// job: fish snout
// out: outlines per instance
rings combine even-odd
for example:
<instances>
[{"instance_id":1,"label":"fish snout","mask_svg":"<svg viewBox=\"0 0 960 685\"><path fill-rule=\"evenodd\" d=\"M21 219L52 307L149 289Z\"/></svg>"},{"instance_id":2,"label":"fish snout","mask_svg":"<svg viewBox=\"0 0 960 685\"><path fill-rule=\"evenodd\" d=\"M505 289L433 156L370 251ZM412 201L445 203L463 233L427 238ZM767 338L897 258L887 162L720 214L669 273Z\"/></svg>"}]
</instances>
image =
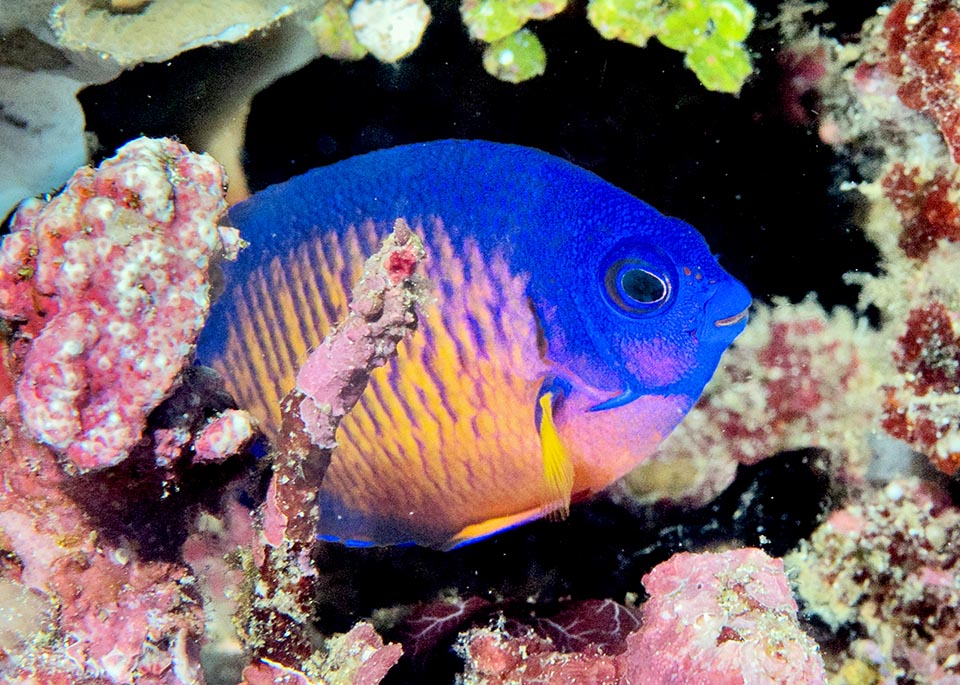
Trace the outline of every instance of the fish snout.
<instances>
[{"instance_id":1,"label":"fish snout","mask_svg":"<svg viewBox=\"0 0 960 685\"><path fill-rule=\"evenodd\" d=\"M712 323L711 327L715 333L731 340L737 336L745 327L749 318L749 309L752 303L752 298L748 290L736 279L729 277L726 281L719 284L715 291L708 299L705 306L706 322Z\"/></svg>"}]
</instances>

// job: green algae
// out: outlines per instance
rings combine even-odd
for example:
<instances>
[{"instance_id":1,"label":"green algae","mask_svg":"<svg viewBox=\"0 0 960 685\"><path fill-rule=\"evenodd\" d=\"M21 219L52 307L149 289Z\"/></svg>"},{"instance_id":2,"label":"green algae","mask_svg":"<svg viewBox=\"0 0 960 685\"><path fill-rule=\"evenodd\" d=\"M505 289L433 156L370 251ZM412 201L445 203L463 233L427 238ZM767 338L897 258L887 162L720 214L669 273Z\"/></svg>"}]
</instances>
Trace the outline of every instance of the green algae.
<instances>
[{"instance_id":1,"label":"green algae","mask_svg":"<svg viewBox=\"0 0 960 685\"><path fill-rule=\"evenodd\" d=\"M512 83L518 83L543 74L546 67L546 54L542 45L536 36L527 29L521 29L487 46L483 56L483 66L488 73L501 80Z\"/></svg>"},{"instance_id":2,"label":"green algae","mask_svg":"<svg viewBox=\"0 0 960 685\"><path fill-rule=\"evenodd\" d=\"M351 25L348 7L339 2L331 2L324 5L320 10L316 18L309 24L309 28L319 48L320 53L333 58L351 61L363 58L369 52L358 40Z\"/></svg>"},{"instance_id":3,"label":"green algae","mask_svg":"<svg viewBox=\"0 0 960 685\"><path fill-rule=\"evenodd\" d=\"M743 43L753 26L756 10L744 0L591 0L588 6L588 19L601 35L642 47L654 36L665 46L685 53L685 64L708 90L737 94L752 71L752 61Z\"/></svg>"},{"instance_id":4,"label":"green algae","mask_svg":"<svg viewBox=\"0 0 960 685\"><path fill-rule=\"evenodd\" d=\"M463 0L460 9L463 21L473 38L489 43L493 43L506 38L525 26L528 21L536 19L546 19L564 10L567 5L567 0Z\"/></svg>"}]
</instances>

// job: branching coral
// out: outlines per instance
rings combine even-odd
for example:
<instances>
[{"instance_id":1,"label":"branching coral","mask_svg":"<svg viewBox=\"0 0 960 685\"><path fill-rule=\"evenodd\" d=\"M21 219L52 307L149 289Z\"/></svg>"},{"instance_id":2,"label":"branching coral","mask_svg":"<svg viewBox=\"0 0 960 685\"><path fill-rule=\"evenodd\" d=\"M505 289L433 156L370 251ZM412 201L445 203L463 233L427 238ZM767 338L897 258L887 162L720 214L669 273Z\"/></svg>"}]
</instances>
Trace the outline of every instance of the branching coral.
<instances>
[{"instance_id":1,"label":"branching coral","mask_svg":"<svg viewBox=\"0 0 960 685\"><path fill-rule=\"evenodd\" d=\"M340 421L360 398L372 370L384 364L393 355L400 340L417 325L416 309L426 292L419 282L417 267L426 256L420 240L403 221L398 221L392 234L385 239L382 249L367 260L363 276L353 290L349 314L307 359L298 373L296 387L281 402L283 421L274 461L273 476L262 511L262 547L254 551L258 590L247 611L246 640L260 663L274 662L294 671L305 670L305 677L320 677L311 671L316 656L312 644L312 632L309 621L317 571L311 559L319 516L316 495L336 444L335 435Z\"/></svg>"}]
</instances>

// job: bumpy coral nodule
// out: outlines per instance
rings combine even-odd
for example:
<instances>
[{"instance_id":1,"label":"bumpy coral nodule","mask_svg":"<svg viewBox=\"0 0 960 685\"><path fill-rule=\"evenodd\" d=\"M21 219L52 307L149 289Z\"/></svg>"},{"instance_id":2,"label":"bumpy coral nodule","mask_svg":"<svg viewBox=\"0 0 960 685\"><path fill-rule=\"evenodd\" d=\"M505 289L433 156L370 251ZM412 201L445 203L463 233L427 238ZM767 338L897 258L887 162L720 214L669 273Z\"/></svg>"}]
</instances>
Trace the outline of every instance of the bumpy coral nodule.
<instances>
[{"instance_id":1,"label":"bumpy coral nodule","mask_svg":"<svg viewBox=\"0 0 960 685\"><path fill-rule=\"evenodd\" d=\"M169 394L203 324L209 306L210 290L207 274L212 257L238 248L235 230L218 228L217 222L225 209L224 179L220 165L209 156L194 154L172 140L139 139L126 145L96 170L84 167L73 176L62 193L47 202L32 199L21 206L0 252L0 315L19 324L18 334L30 343L16 388L25 424L36 437L62 453L80 471L117 464L140 439L147 414Z\"/></svg>"}]
</instances>

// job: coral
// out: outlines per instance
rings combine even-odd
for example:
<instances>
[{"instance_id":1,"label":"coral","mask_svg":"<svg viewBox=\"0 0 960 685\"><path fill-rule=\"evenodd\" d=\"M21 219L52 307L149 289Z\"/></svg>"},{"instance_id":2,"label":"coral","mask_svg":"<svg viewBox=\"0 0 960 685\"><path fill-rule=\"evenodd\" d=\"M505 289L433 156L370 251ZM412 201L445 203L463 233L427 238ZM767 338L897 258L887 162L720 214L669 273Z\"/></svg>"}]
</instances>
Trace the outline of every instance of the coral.
<instances>
[{"instance_id":1,"label":"coral","mask_svg":"<svg viewBox=\"0 0 960 685\"><path fill-rule=\"evenodd\" d=\"M140 560L125 543L104 539L69 493L69 484L52 453L25 434L18 417L16 404L9 395L2 404L3 422L0 432L0 462L6 486L0 490L0 543L6 560L2 579L1 614L20 613L31 621L8 626L5 639L19 644L0 657L0 678L9 683L72 683L95 677L97 683L141 683L145 685L202 684L197 648L203 633L203 614L187 568L172 562Z\"/></svg>"},{"instance_id":2,"label":"coral","mask_svg":"<svg viewBox=\"0 0 960 685\"><path fill-rule=\"evenodd\" d=\"M562 628L549 637L542 630L508 631L502 621L492 628L476 628L463 634L457 649L466 662L465 685L498 685L508 683L579 683L606 685L634 683L687 685L704 684L826 683L824 669L816 643L800 629L796 618L797 606L790 593L782 562L750 548L715 554L680 553L656 567L642 579L650 598L642 607L639 625L633 612L611 602L580 603L551 619ZM597 624L591 616L606 617ZM579 627L582 634L570 640ZM620 638L610 643L612 633Z\"/></svg>"},{"instance_id":3,"label":"coral","mask_svg":"<svg viewBox=\"0 0 960 685\"><path fill-rule=\"evenodd\" d=\"M137 683L145 685L203 685L198 649L205 638L205 613L198 582L180 556L188 520L213 518L195 515L200 501L217 503L233 466L219 464L250 437L245 413L229 409L222 382L210 369L182 366L190 354L190 341L206 315L206 271L213 253L234 254L241 244L234 231L215 226L224 205L220 166L170 140L138 139L99 168L78 171L65 192L49 201L23 204L0 253L0 299L7 322L0 349L0 465L5 483L0 492L0 637L0 680L11 683ZM63 437L62 459L32 437L53 428L53 410L78 419L77 433ZM64 318L95 338L85 352L68 336ZM198 529L182 551L201 570L203 557L190 548L203 535ZM46 358L50 350L67 349L73 366ZM249 513L233 499L233 521L249 520ZM45 393L54 396L49 410L35 400ZM198 480L193 463L213 460L217 465L204 464ZM223 550L236 545L236 535L218 548L222 560ZM55 383L80 390L71 398ZM110 436L99 443L91 435Z\"/></svg>"},{"instance_id":4,"label":"coral","mask_svg":"<svg viewBox=\"0 0 960 685\"><path fill-rule=\"evenodd\" d=\"M472 596L462 598L455 594L413 607L399 624L398 631L404 651L419 662L424 662L433 653L446 650L458 633L483 634L483 644L490 636L498 636L496 642L512 641L508 649L513 652L518 645L525 645L522 649L536 648L546 654L551 652L613 655L623 652L627 636L640 626L639 614L634 608L609 600L574 600L557 603L536 604L529 599L521 602L509 601L493 602L482 597ZM473 637L460 641L460 649L468 651ZM495 617L499 627L492 631L484 629ZM482 649L491 645L474 643Z\"/></svg>"},{"instance_id":5,"label":"coral","mask_svg":"<svg viewBox=\"0 0 960 685\"><path fill-rule=\"evenodd\" d=\"M254 437L256 421L252 415L243 410L226 410L211 420L195 439L194 444L194 460L199 462L206 461L220 462L232 455L237 453Z\"/></svg>"},{"instance_id":6,"label":"coral","mask_svg":"<svg viewBox=\"0 0 960 685\"><path fill-rule=\"evenodd\" d=\"M358 623L348 633L332 636L326 640L324 652L316 654L306 668L306 673L264 661L251 665L244 670L242 685L375 685L380 682L387 672L399 659L402 653L400 646L395 644L384 645L380 637L369 623Z\"/></svg>"},{"instance_id":7,"label":"coral","mask_svg":"<svg viewBox=\"0 0 960 685\"><path fill-rule=\"evenodd\" d=\"M192 4L186 9L178 0L154 0L135 11L121 11L104 3L92 4L83 0L65 0L52 9L50 22L59 44L68 50L94 53L125 68L144 62L164 61L186 50L204 45L226 42L236 42L290 14L297 8L296 4L277 0L226 0L210 5L203 3Z\"/></svg>"},{"instance_id":8,"label":"coral","mask_svg":"<svg viewBox=\"0 0 960 685\"><path fill-rule=\"evenodd\" d=\"M619 0L591 0L588 6L588 17L591 23L606 39L617 39L643 47L653 36L668 47L685 53L685 65L692 70L707 89L721 92L738 93L752 72L752 64L749 54L743 44L752 28L756 10L744 0L644 0L638 3L623 2Z\"/></svg>"},{"instance_id":9,"label":"coral","mask_svg":"<svg viewBox=\"0 0 960 685\"><path fill-rule=\"evenodd\" d=\"M875 306L883 324L876 338L876 348L883 351L894 368L883 375L880 428L926 455L936 468L949 475L960 469L960 400L956 391L960 378L955 370L960 363L957 322L960 311L960 292L954 275L960 260L960 194L955 157L957 121L955 67L958 58L954 25L960 18L953 2L910 2L905 0L866 22L859 45L840 45L814 34L795 39L790 50L797 55L819 55L827 75L818 82L822 104L821 137L834 145L872 151L852 158L868 180L847 188L857 190L869 205L863 229L879 250L882 258L880 275L850 274L847 281L862 286L860 308Z\"/></svg>"},{"instance_id":10,"label":"coral","mask_svg":"<svg viewBox=\"0 0 960 685\"><path fill-rule=\"evenodd\" d=\"M883 392L881 426L889 435L908 442L910 446L927 456L935 467L948 475L956 473L960 465L960 400L956 390L960 381L957 369L960 365L960 287L954 275L960 260L960 244L941 240L936 248L929 252L921 265L907 258L891 258L885 262L886 273L880 277L861 276L856 280L863 285L862 301L876 306L885 318L883 348L890 350L890 358L896 368L881 381ZM901 230L895 211L883 213L888 201L881 197L871 215L872 229L879 232L886 227L889 233Z\"/></svg>"},{"instance_id":11,"label":"coral","mask_svg":"<svg viewBox=\"0 0 960 685\"><path fill-rule=\"evenodd\" d=\"M416 309L427 294L416 271L426 255L420 240L403 221L399 220L379 251L367 260L363 275L353 289L348 315L309 356L298 372L295 388L281 401L282 427L275 454L273 475L262 510L262 546L254 549L258 590L246 612L245 637L256 658L273 662L296 673L318 658L312 647L310 619L316 569L311 558L319 515L315 497L330 460L338 424L359 399L373 369L383 365L395 352L398 342L417 325Z\"/></svg>"},{"instance_id":12,"label":"coral","mask_svg":"<svg viewBox=\"0 0 960 685\"><path fill-rule=\"evenodd\" d=\"M603 600L586 600L567 603L557 612L547 617L542 617L531 620L530 624L538 634L550 640L557 649L564 652L579 652L597 649L606 654L614 654L624 651L626 638L641 626L641 620L636 610L608 599Z\"/></svg>"},{"instance_id":13,"label":"coral","mask_svg":"<svg viewBox=\"0 0 960 685\"><path fill-rule=\"evenodd\" d=\"M484 50L483 65L487 72L501 80L512 83L518 83L543 74L546 67L546 54L541 44L535 35L527 29L521 29L488 45Z\"/></svg>"},{"instance_id":14,"label":"coral","mask_svg":"<svg viewBox=\"0 0 960 685\"><path fill-rule=\"evenodd\" d=\"M625 652L619 657L626 682L648 684L760 685L764 683L803 683L810 685L827 682L817 644L800 629L797 619L797 606L791 594L781 561L769 557L759 550L747 548L723 553L678 554L656 567L643 578L644 587L651 596L642 607L642 627L627 638Z\"/></svg>"},{"instance_id":15,"label":"coral","mask_svg":"<svg viewBox=\"0 0 960 685\"><path fill-rule=\"evenodd\" d=\"M218 229L216 222L224 210L222 169L211 157L191 153L174 141L139 139L125 146L96 170L82 169L74 175L64 192L47 203L35 199L21 206L0 251L0 315L17 323L18 338L31 344L21 360L22 372L17 382L17 395L27 428L42 441L62 452L75 468L82 471L119 463L139 440L148 413L170 393L203 323L209 304L208 268L212 257L238 249L238 240L234 229Z\"/></svg>"},{"instance_id":16,"label":"coral","mask_svg":"<svg viewBox=\"0 0 960 685\"><path fill-rule=\"evenodd\" d=\"M956 396L960 381L960 325L957 309L950 310L940 301L932 300L910 311L906 324L906 330L898 341L897 361L900 374L900 384L886 386L887 394L882 425L890 435L906 441L922 452L929 454L934 465L949 476L960 470L960 403Z\"/></svg>"},{"instance_id":17,"label":"coral","mask_svg":"<svg viewBox=\"0 0 960 685\"><path fill-rule=\"evenodd\" d=\"M944 0L900 0L890 10L884 25L888 39L886 68L898 83L897 94L904 104L931 117L936 122L955 161L960 162L960 84L955 77L960 67L960 11L955 3Z\"/></svg>"},{"instance_id":18,"label":"coral","mask_svg":"<svg viewBox=\"0 0 960 685\"><path fill-rule=\"evenodd\" d=\"M411 52L418 46L431 17L430 8L421 0L357 0L350 9L350 21L357 41L375 57L383 62L390 63L396 62Z\"/></svg>"},{"instance_id":19,"label":"coral","mask_svg":"<svg viewBox=\"0 0 960 685\"><path fill-rule=\"evenodd\" d=\"M521 637L512 637L501 628L476 628L462 636L457 651L466 661L466 669L461 682L465 685L496 685L546 683L561 685L615 685L620 682L617 663L614 657L606 656L595 651L591 653L558 653L550 641L532 634Z\"/></svg>"},{"instance_id":20,"label":"coral","mask_svg":"<svg viewBox=\"0 0 960 685\"><path fill-rule=\"evenodd\" d=\"M861 499L832 514L811 537L785 558L807 611L812 612L833 629L852 626L863 638L849 648L845 671L857 669L877 674L876 682L900 682L906 676L913 683L960 683L956 649L960 635L960 573L955 562L960 545L960 512L930 487L913 480L890 483L885 489L865 493Z\"/></svg>"},{"instance_id":21,"label":"coral","mask_svg":"<svg viewBox=\"0 0 960 685\"><path fill-rule=\"evenodd\" d=\"M960 242L960 209L952 198L958 187L955 170L939 169L932 173L918 167L906 168L901 162L893 162L884 172L880 180L880 186L899 214L902 227L898 240L898 246L908 258L925 260L941 240Z\"/></svg>"}]
</instances>

